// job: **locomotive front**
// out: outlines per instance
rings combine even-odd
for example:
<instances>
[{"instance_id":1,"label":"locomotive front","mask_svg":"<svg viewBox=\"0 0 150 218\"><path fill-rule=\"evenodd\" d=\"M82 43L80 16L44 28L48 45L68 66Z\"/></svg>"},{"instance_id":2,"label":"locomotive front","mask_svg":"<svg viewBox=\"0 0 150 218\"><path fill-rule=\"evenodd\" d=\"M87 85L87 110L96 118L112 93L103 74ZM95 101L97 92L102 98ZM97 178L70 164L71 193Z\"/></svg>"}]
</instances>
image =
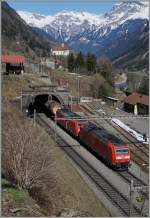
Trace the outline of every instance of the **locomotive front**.
<instances>
[{"instance_id":1,"label":"locomotive front","mask_svg":"<svg viewBox=\"0 0 150 218\"><path fill-rule=\"evenodd\" d=\"M113 153L112 151L113 159L113 163L116 167L118 169L128 169L128 168L130 165L130 159L131 159L130 155L130 151L129 146L125 145L126 146L115 146L114 144L113 149Z\"/></svg>"}]
</instances>

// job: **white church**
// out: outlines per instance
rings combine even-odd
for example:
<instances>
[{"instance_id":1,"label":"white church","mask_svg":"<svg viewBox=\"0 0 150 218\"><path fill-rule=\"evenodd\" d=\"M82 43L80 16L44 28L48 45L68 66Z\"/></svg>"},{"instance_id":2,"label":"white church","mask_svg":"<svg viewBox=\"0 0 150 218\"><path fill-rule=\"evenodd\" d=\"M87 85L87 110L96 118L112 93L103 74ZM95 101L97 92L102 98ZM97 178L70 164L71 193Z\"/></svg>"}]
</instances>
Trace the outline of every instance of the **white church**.
<instances>
[{"instance_id":1,"label":"white church","mask_svg":"<svg viewBox=\"0 0 150 218\"><path fill-rule=\"evenodd\" d=\"M63 42L62 44L53 46L51 49L51 51L52 55L61 56L68 56L71 51L68 47L69 46L66 46Z\"/></svg>"}]
</instances>

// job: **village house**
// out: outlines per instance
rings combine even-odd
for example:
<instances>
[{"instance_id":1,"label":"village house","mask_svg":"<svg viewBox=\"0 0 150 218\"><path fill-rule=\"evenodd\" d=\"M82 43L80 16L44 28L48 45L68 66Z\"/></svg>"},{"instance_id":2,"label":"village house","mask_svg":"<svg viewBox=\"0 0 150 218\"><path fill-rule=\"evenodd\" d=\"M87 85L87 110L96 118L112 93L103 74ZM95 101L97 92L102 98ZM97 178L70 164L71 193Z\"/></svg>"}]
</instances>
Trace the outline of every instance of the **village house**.
<instances>
[{"instance_id":1,"label":"village house","mask_svg":"<svg viewBox=\"0 0 150 218\"><path fill-rule=\"evenodd\" d=\"M53 46L51 49L52 56L53 55L60 56L68 56L71 51L68 46L63 43L62 44Z\"/></svg>"},{"instance_id":2,"label":"village house","mask_svg":"<svg viewBox=\"0 0 150 218\"><path fill-rule=\"evenodd\" d=\"M131 112L135 114L136 115L145 115L149 114L149 96L134 92L135 93L133 93L125 98L124 101L124 108L127 112Z\"/></svg>"},{"instance_id":3,"label":"village house","mask_svg":"<svg viewBox=\"0 0 150 218\"><path fill-rule=\"evenodd\" d=\"M25 57L21 55L3 55L1 58L2 65L3 64L5 64L5 71L8 75L10 73L17 74L22 74L24 73L24 69Z\"/></svg>"}]
</instances>

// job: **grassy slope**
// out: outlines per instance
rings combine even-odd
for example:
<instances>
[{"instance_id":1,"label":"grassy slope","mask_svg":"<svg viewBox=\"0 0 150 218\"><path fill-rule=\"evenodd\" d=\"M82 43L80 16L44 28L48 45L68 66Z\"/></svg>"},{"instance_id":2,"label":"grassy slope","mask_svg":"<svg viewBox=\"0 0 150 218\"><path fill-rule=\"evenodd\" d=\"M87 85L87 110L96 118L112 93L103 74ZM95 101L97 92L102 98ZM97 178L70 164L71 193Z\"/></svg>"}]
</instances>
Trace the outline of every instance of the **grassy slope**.
<instances>
[{"instance_id":1,"label":"grassy slope","mask_svg":"<svg viewBox=\"0 0 150 218\"><path fill-rule=\"evenodd\" d=\"M2 179L2 203L2 215L5 216L44 216L44 214L41 209L31 197L29 196L28 192L21 190L16 189L18 188L13 187L11 183L7 180L6 179ZM16 209L16 211L12 211Z\"/></svg>"}]
</instances>

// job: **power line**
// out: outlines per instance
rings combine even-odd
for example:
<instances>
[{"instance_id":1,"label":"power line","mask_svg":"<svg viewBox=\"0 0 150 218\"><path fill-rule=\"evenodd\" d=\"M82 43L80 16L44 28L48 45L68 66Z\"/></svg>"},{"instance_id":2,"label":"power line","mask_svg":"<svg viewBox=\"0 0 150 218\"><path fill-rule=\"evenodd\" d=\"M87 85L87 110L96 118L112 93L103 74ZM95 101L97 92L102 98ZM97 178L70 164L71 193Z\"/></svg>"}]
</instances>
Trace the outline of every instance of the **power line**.
<instances>
[{"instance_id":1,"label":"power line","mask_svg":"<svg viewBox=\"0 0 150 218\"><path fill-rule=\"evenodd\" d=\"M104 120L113 120L111 119L116 117L119 118L123 118L127 119L131 118L138 119L149 119L149 117L147 116L112 116L108 117L110 116L105 117L97 116L90 116L86 117L80 117L82 118L74 117L60 118L56 118L54 119L61 120L77 120L82 121L97 120L97 119Z\"/></svg>"}]
</instances>

